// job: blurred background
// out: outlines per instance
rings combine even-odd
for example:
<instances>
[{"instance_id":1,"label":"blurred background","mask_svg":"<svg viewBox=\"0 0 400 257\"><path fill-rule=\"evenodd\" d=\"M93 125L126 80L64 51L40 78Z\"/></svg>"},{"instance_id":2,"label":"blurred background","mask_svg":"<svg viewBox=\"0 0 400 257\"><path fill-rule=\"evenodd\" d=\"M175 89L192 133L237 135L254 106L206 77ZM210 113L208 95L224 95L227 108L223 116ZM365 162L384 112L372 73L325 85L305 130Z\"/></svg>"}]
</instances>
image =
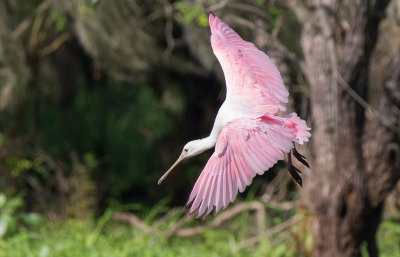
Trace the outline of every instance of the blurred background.
<instances>
[{"instance_id":1,"label":"blurred background","mask_svg":"<svg viewBox=\"0 0 400 257\"><path fill-rule=\"evenodd\" d=\"M400 256L400 147L400 0L379 0L352 1L336 0L244 0L197 0L193 1L149 0L2 0L0 4L0 256L324 256ZM212 127L216 113L225 96L225 85L222 71L212 51L209 40L208 14L211 10L244 38L266 52L278 67L290 93L288 112L296 111L312 128L311 141L298 149L311 163L311 171L295 163L303 172L303 188L298 187L291 178L283 161L261 176L257 176L236 202L220 213L199 221L186 215L183 207L197 177L211 154L211 150L185 161L158 187L157 180L179 155L184 144L190 140L207 136Z\"/></svg>"}]
</instances>

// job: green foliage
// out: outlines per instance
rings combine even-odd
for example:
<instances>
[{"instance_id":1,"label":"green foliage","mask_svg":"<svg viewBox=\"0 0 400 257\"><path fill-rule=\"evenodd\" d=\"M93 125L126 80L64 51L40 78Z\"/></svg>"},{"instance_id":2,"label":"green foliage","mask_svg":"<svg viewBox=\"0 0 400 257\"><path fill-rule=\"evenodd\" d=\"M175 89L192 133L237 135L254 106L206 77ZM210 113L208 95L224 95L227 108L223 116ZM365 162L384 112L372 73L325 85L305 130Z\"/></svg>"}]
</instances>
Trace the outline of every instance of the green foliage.
<instances>
[{"instance_id":1,"label":"green foliage","mask_svg":"<svg viewBox=\"0 0 400 257\"><path fill-rule=\"evenodd\" d=\"M97 240L101 234L103 229L106 224L110 219L113 213L111 209L107 209L103 215L101 216L97 222L97 223L92 232L86 237L86 241L85 242L88 247L92 247L93 245Z\"/></svg>"},{"instance_id":2,"label":"green foliage","mask_svg":"<svg viewBox=\"0 0 400 257\"><path fill-rule=\"evenodd\" d=\"M4 237L7 233L11 233L15 232L16 228L16 220L14 217L15 212L22 206L22 201L20 197L16 197L9 199L3 194L1 192L0 197L0 237Z\"/></svg>"},{"instance_id":3,"label":"green foliage","mask_svg":"<svg viewBox=\"0 0 400 257\"><path fill-rule=\"evenodd\" d=\"M19 117L18 126L12 129L15 134L27 140L20 145L15 144L13 137L7 134L15 116L12 110L5 111L0 120L0 169L0 184L2 191L15 191L28 190L27 200L36 202L28 206L45 211L57 209L57 214L60 210L69 217L87 217L97 209L99 200L99 184L108 191L100 193L106 197L118 198L124 195L133 195L143 202L148 201L151 188L146 185L154 184L155 173L161 172L159 143L172 132L172 120L169 115L182 115L184 106L183 95L177 86L172 86L168 97L158 97L152 88L146 85L121 83L112 79L105 79L91 84L81 76L76 85L74 97L60 102L54 101L53 93L48 92L40 98L40 108L35 107L36 99L27 100L26 111ZM27 179L34 180L37 187L27 187ZM37 205L38 200L46 204ZM39 123L35 117L41 117ZM129 190L136 190L133 194ZM56 198L63 197L62 201Z\"/></svg>"},{"instance_id":4,"label":"green foliage","mask_svg":"<svg viewBox=\"0 0 400 257\"><path fill-rule=\"evenodd\" d=\"M43 165L43 161L41 159L37 158L33 160L28 159L26 158L22 158L14 156L9 156L5 158L5 163L10 169L11 167L11 175L16 178L24 174L21 173L32 171L36 172L40 174L45 174L46 170Z\"/></svg>"},{"instance_id":5,"label":"green foliage","mask_svg":"<svg viewBox=\"0 0 400 257\"><path fill-rule=\"evenodd\" d=\"M70 217L83 218L88 218L94 208L96 200L96 189L95 185L89 176L91 170L97 167L97 162L92 153L86 153L84 156L84 163L80 163L77 156L74 154L72 155L73 163L71 174L68 179L69 191L69 195L68 202L66 207L67 211L67 215Z\"/></svg>"},{"instance_id":6,"label":"green foliage","mask_svg":"<svg viewBox=\"0 0 400 257\"><path fill-rule=\"evenodd\" d=\"M400 224L399 220L395 221L396 220L388 220L382 222L379 227L378 232L376 237L378 245L379 252L379 256L384 257L400 257ZM361 252L363 257L368 257L367 243L365 241L361 247Z\"/></svg>"},{"instance_id":7,"label":"green foliage","mask_svg":"<svg viewBox=\"0 0 400 257\"><path fill-rule=\"evenodd\" d=\"M96 223L86 220L76 220L72 219L57 223L48 223L37 231L24 230L6 239L0 239L0 257L12 256L16 257L21 256L114 256L196 256L269 256L273 257L300 256L296 250L295 243L290 237L279 244L272 244L266 237L257 245L251 246L237 251L237 247L240 242L233 231L225 229L209 229L200 237L183 238L175 237L168 240L161 234L148 234L141 230L117 223L110 220L111 212L107 211ZM380 231L378 236L381 255L395 257L400 255L397 242L400 231L392 224L387 224ZM390 234L393 238L386 237L386 233Z\"/></svg>"},{"instance_id":8,"label":"green foliage","mask_svg":"<svg viewBox=\"0 0 400 257\"><path fill-rule=\"evenodd\" d=\"M379 248L381 251L381 256L384 257L400 257L400 225L399 218L396 222L391 220L383 222L380 226L377 239Z\"/></svg>"},{"instance_id":9,"label":"green foliage","mask_svg":"<svg viewBox=\"0 0 400 257\"><path fill-rule=\"evenodd\" d=\"M207 229L201 235L189 237L177 237L167 238L164 233L181 218L186 214L179 211L161 223L153 217L167 213L166 205L170 199L165 199L151 210L138 204L128 205L111 204L119 211L124 211L133 209L137 210L138 215L147 225L159 229L149 232L114 221L111 217L116 209L108 208L101 217L96 220L86 219L69 219L59 222L49 222L43 223L40 218L40 226L32 226L29 230L21 229L5 238L0 238L0 257L39 256L72 256L76 257L105 256L168 256L175 257L183 256L187 257L196 256L252 256L256 257L261 256L281 257L298 256L309 256L309 251L305 252L303 248L310 235L310 230L305 230L303 221L286 231L282 232L271 238L263 237L259 243L242 248L238 246L248 239L249 227L249 213L243 213L219 228ZM377 237L381 256L393 257L400 256L400 249L398 244L400 237L400 224L393 221L385 221L380 228ZM195 220L187 225L191 226L201 225L200 221ZM0 206L4 206L5 196L0 195ZM363 256L367 256L364 247ZM33 221L39 217L33 217Z\"/></svg>"},{"instance_id":10,"label":"green foliage","mask_svg":"<svg viewBox=\"0 0 400 257\"><path fill-rule=\"evenodd\" d=\"M13 197L8 197L4 194L0 192L0 239L14 234L26 227L35 228L39 228L43 224L44 220L41 214L35 213L30 213L20 212L23 205L22 195L18 195Z\"/></svg>"},{"instance_id":11,"label":"green foliage","mask_svg":"<svg viewBox=\"0 0 400 257\"><path fill-rule=\"evenodd\" d=\"M4 144L5 138L4 134L2 133L0 133L0 147Z\"/></svg>"},{"instance_id":12,"label":"green foliage","mask_svg":"<svg viewBox=\"0 0 400 257\"><path fill-rule=\"evenodd\" d=\"M266 0L253 0L253 1L255 4L256 5L261 7L262 6L266 3Z\"/></svg>"},{"instance_id":13,"label":"green foliage","mask_svg":"<svg viewBox=\"0 0 400 257\"><path fill-rule=\"evenodd\" d=\"M146 184L154 180L154 172L160 171L160 164L156 147L159 140L165 137L172 129L171 119L168 115L168 110L164 108L161 101L147 85L140 85L120 83L110 79L99 83L93 88L86 87L86 80L79 80L76 95L70 102L60 106L50 99L43 99L40 115L41 119L41 137L32 137L40 141L39 144L47 154L56 160L71 165L70 153L74 152L79 156L83 156L83 161L90 176L104 179L107 183L110 196L117 197L124 192L136 187L146 193ZM37 173L43 172L43 163L39 160L13 155L6 158L6 162L16 175L33 170ZM28 112L21 128L20 134L28 134L35 130L35 121L32 114ZM7 119L3 119L4 125Z\"/></svg>"},{"instance_id":14,"label":"green foliage","mask_svg":"<svg viewBox=\"0 0 400 257\"><path fill-rule=\"evenodd\" d=\"M280 16L282 15L282 9L277 7L272 7L268 9L269 14L275 19L276 19Z\"/></svg>"},{"instance_id":15,"label":"green foliage","mask_svg":"<svg viewBox=\"0 0 400 257\"><path fill-rule=\"evenodd\" d=\"M55 24L55 28L57 32L61 32L65 30L66 24L66 19L61 10L57 8L53 9L52 8L51 16L54 21Z\"/></svg>"},{"instance_id":16,"label":"green foliage","mask_svg":"<svg viewBox=\"0 0 400 257\"><path fill-rule=\"evenodd\" d=\"M174 6L183 16L183 22L186 24L190 23L195 20L199 25L204 27L208 26L208 19L206 14L204 14L204 11L202 6L197 4L193 4L186 2L181 1L177 1Z\"/></svg>"},{"instance_id":17,"label":"green foliage","mask_svg":"<svg viewBox=\"0 0 400 257\"><path fill-rule=\"evenodd\" d=\"M286 256L292 256L293 252L284 244L272 246L269 242L264 241L259 245L237 251L236 248L239 242L235 237L235 233L229 233L224 229L209 229L201 237L185 238L174 237L168 240L161 234L148 234L143 231L110 221L110 213L106 212L105 217L94 223L87 220L69 220L57 223L48 223L38 231L23 231L6 240L0 240L0 257L6 257L11 256L15 257L24 256L74 256L78 257L103 256L169 256L173 257L180 256L190 257L199 256L271 256L275 257Z\"/></svg>"},{"instance_id":18,"label":"green foliage","mask_svg":"<svg viewBox=\"0 0 400 257\"><path fill-rule=\"evenodd\" d=\"M85 5L92 7L94 7L98 2L98 0L86 0L84 1Z\"/></svg>"}]
</instances>

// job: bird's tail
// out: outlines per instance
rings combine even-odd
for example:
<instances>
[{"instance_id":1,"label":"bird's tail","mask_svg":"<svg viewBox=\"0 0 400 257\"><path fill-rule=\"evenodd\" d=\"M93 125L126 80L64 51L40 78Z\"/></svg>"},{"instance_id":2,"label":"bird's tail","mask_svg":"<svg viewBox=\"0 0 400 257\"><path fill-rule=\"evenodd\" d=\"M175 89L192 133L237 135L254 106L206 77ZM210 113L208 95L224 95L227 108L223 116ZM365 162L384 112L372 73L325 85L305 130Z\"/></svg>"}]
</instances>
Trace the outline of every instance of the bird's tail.
<instances>
[{"instance_id":1,"label":"bird's tail","mask_svg":"<svg viewBox=\"0 0 400 257\"><path fill-rule=\"evenodd\" d=\"M299 118L296 113L292 113L283 117L283 120L287 127L289 127L296 136L296 138L295 142L302 144L309 141L309 137L311 136L310 130L311 130L307 125L305 121Z\"/></svg>"}]
</instances>

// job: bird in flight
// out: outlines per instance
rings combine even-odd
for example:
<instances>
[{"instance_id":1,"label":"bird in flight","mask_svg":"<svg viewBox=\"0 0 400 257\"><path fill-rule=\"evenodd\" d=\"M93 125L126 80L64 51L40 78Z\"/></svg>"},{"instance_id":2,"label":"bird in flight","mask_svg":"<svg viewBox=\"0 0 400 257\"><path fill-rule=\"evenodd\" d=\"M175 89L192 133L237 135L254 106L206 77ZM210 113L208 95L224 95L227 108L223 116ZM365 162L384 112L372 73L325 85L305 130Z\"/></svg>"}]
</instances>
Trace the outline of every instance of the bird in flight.
<instances>
[{"instance_id":1,"label":"bird in flight","mask_svg":"<svg viewBox=\"0 0 400 257\"><path fill-rule=\"evenodd\" d=\"M209 18L209 24L211 31L211 43L213 51L223 69L226 82L226 98L218 112L211 132L208 137L191 141L185 145L181 154L177 160L158 182L159 185L173 169L183 160L201 153L215 146L215 151L203 169L189 197L187 205L192 204L189 211L190 214L197 211L197 217L206 216L213 210L217 213L235 199L238 191L243 192L257 174L261 175L278 161L284 159L284 154L288 153L288 170L297 183L302 184L302 180L299 174L300 170L292 165L292 155L309 168L309 166L304 157L296 149L294 143L303 144L311 135L305 121L301 119L294 113L281 117L277 116L278 112L285 111L285 105L288 101L288 92L285 87L281 76L277 68L265 53L257 49L256 45L245 41L232 29L219 18L210 13Z\"/></svg>"}]
</instances>

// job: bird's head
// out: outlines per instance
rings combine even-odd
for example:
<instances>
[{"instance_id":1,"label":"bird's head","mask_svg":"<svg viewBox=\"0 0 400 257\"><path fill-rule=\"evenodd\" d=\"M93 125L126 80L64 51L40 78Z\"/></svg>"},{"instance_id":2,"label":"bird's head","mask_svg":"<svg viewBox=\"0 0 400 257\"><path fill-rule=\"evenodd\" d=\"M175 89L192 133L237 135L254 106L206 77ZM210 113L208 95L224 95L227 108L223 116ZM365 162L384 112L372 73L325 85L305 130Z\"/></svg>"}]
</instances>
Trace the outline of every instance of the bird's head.
<instances>
[{"instance_id":1,"label":"bird's head","mask_svg":"<svg viewBox=\"0 0 400 257\"><path fill-rule=\"evenodd\" d=\"M198 139L189 142L184 146L181 154L182 158L182 160L185 159L195 156L201 153L207 149L203 146L203 140Z\"/></svg>"},{"instance_id":2,"label":"bird's head","mask_svg":"<svg viewBox=\"0 0 400 257\"><path fill-rule=\"evenodd\" d=\"M158 184L162 184L161 183L172 170L183 160L199 154L208 149L209 148L205 143L207 142L204 140L198 139L189 142L184 146L182 152L176 161L160 179L159 178Z\"/></svg>"}]
</instances>

